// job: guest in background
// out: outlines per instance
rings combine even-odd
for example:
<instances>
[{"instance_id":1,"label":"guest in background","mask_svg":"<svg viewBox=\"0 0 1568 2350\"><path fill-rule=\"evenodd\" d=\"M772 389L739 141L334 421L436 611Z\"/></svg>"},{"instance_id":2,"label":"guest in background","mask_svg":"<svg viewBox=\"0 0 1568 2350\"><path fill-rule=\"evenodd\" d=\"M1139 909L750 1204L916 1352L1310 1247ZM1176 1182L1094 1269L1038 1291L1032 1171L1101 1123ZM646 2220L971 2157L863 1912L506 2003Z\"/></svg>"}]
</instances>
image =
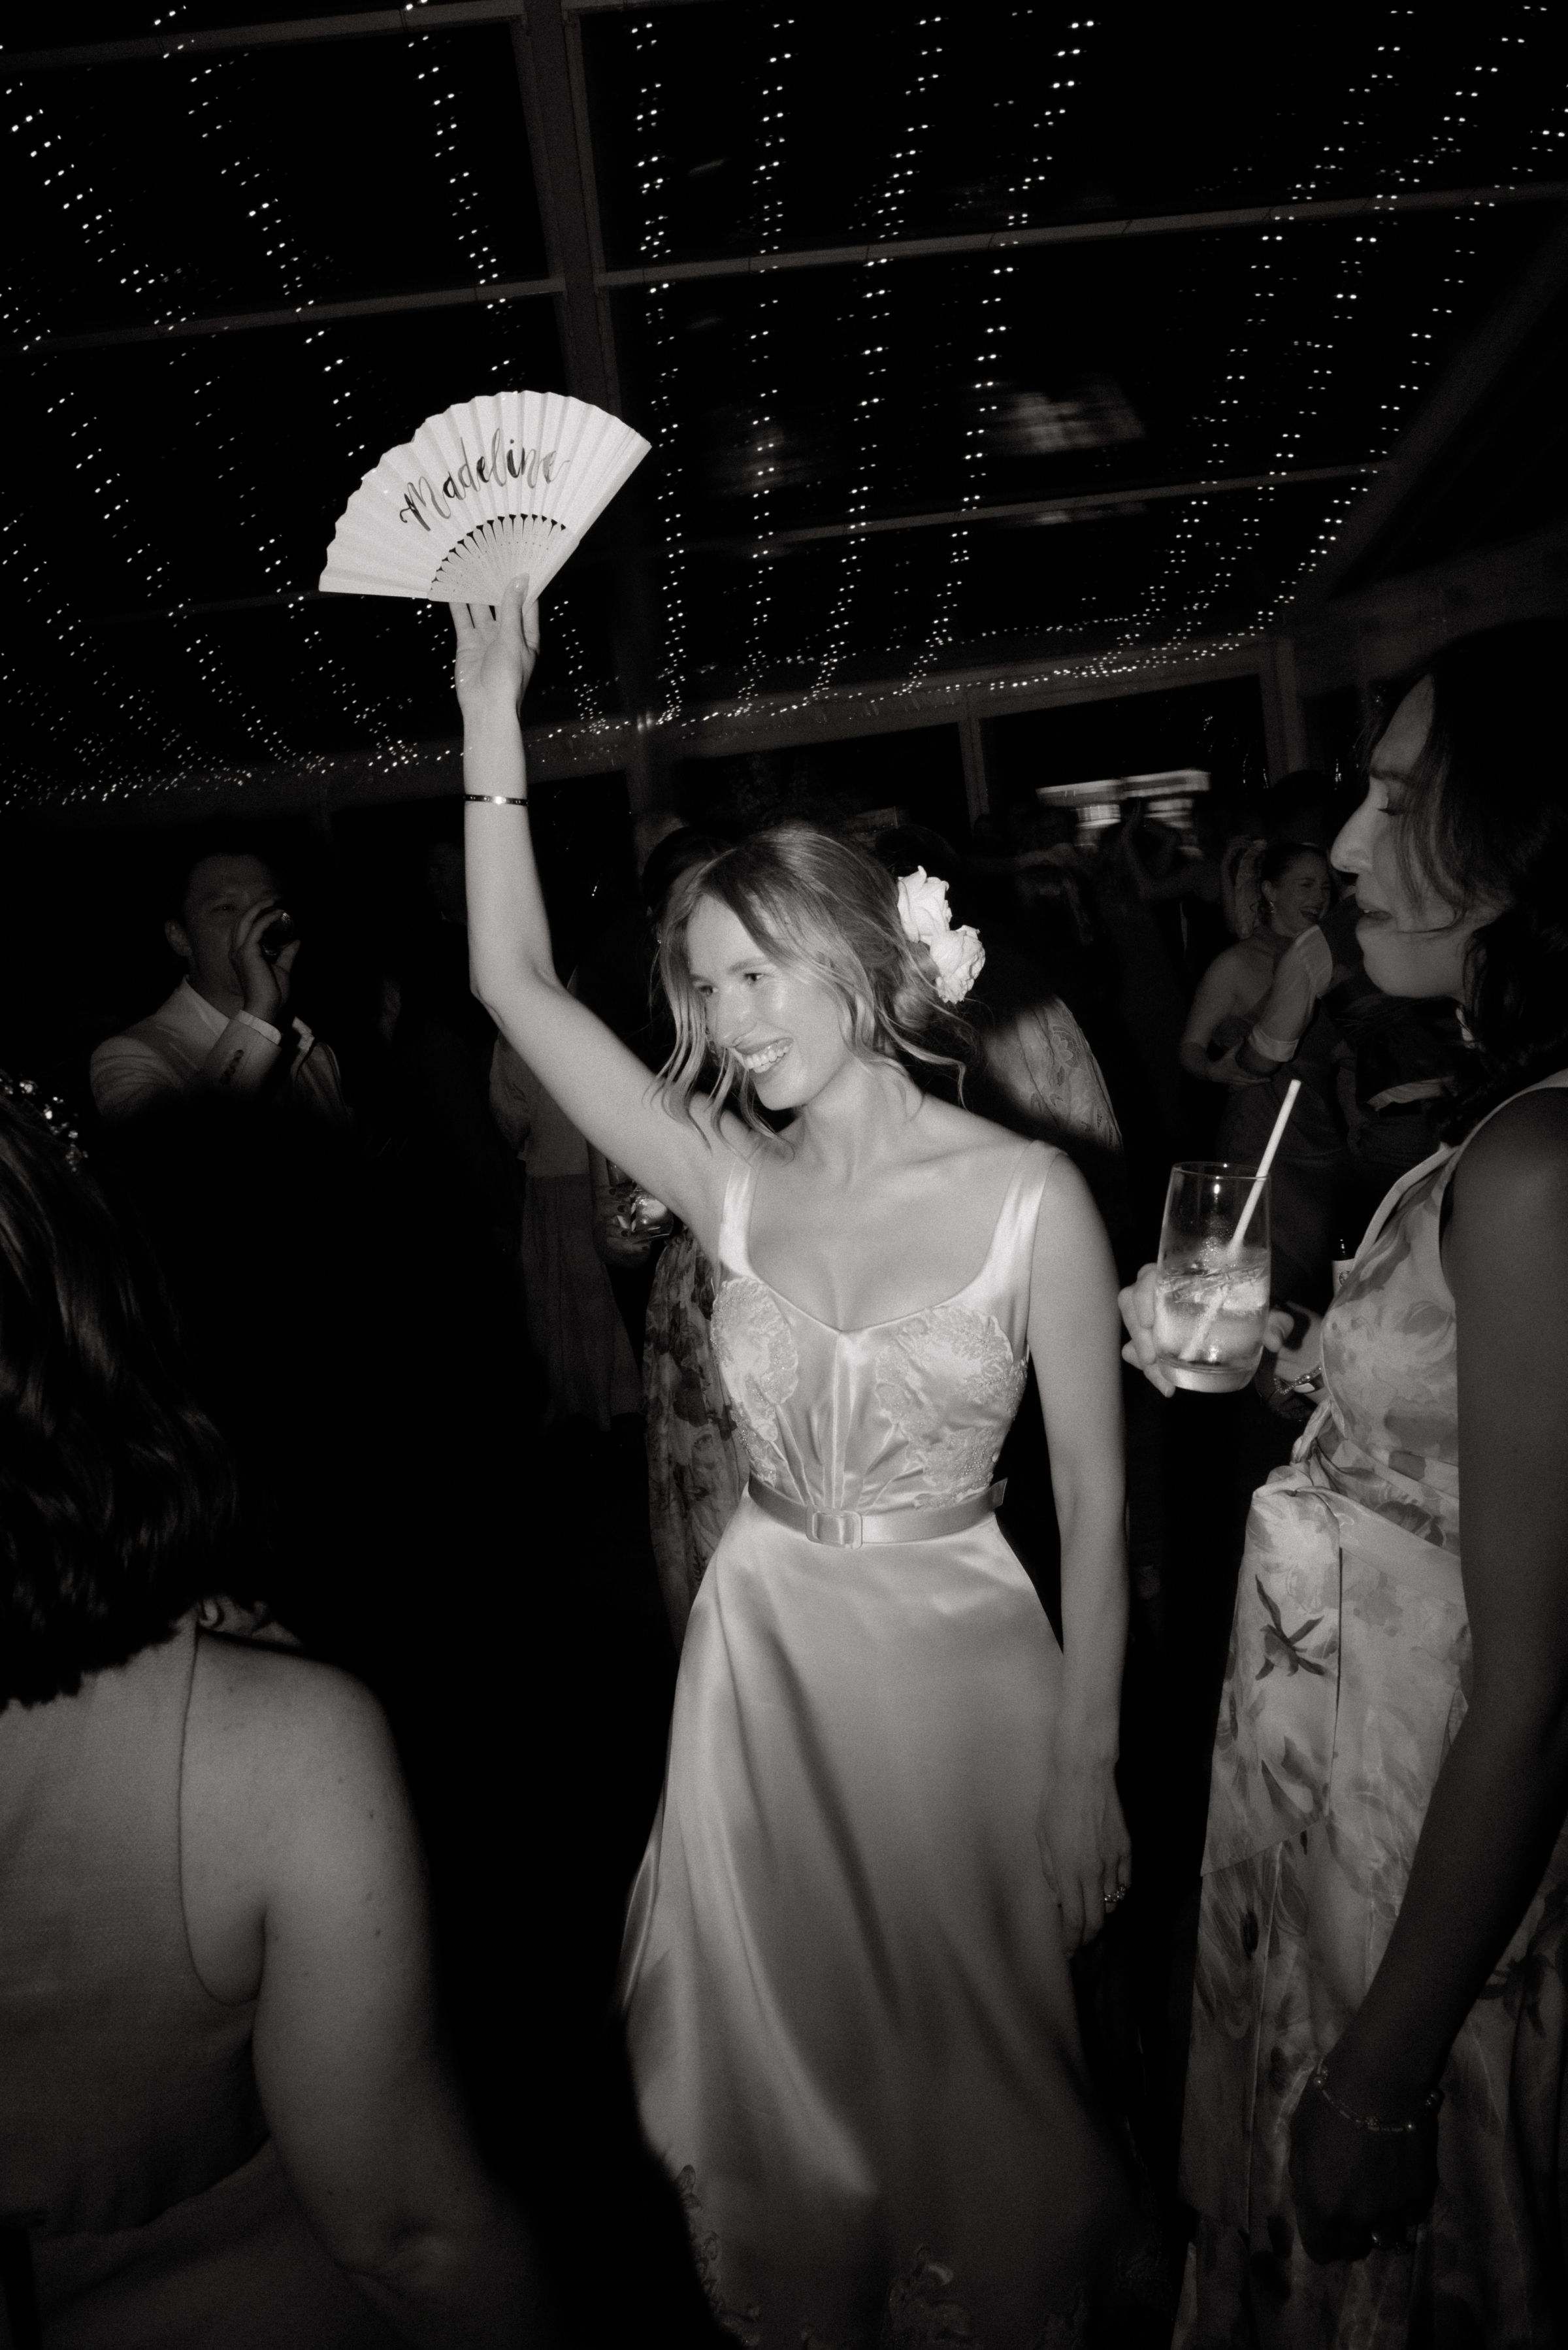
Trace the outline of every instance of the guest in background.
<instances>
[{"instance_id":1,"label":"guest in background","mask_svg":"<svg viewBox=\"0 0 1568 2350\"><path fill-rule=\"evenodd\" d=\"M1207 794L1198 795L1191 821L1195 842L1189 843L1175 827L1147 816L1143 801L1126 801L1115 847L1130 882L1143 903L1167 907L1166 921L1177 925L1174 941L1186 983L1189 986L1223 948L1231 932L1223 910L1224 888L1221 867L1224 847L1220 806Z\"/></svg>"},{"instance_id":2,"label":"guest in background","mask_svg":"<svg viewBox=\"0 0 1568 2350\"><path fill-rule=\"evenodd\" d=\"M173 914L163 925L168 946L186 965L185 975L161 1007L125 1033L104 1040L90 1056L89 1077L94 1105L104 1118L117 1121L196 1093L238 1097L271 1092L343 1128L348 1125L338 1070L332 1050L296 1017L284 1024L301 941L283 904L277 876L265 859L240 847L205 853L183 870Z\"/></svg>"},{"instance_id":3,"label":"guest in background","mask_svg":"<svg viewBox=\"0 0 1568 2350\"><path fill-rule=\"evenodd\" d=\"M1343 969L1324 935L1334 896L1326 856L1307 844L1285 843L1270 847L1260 865L1261 927L1218 957L1199 986L1181 1044L1182 1067L1230 1088L1211 1155L1242 1165L1258 1163L1291 1077L1303 1081L1271 1177L1271 1225L1276 1295L1318 1308L1326 1304L1349 1165L1336 1099L1340 1038L1317 1006ZM1282 1023L1282 1035L1267 1027L1271 1005Z\"/></svg>"},{"instance_id":4,"label":"guest in background","mask_svg":"<svg viewBox=\"0 0 1568 2350\"><path fill-rule=\"evenodd\" d=\"M493 1024L467 985L467 920L462 845L442 838L430 845L423 864L430 916L398 944L389 1070L392 1097L408 1152L412 1212L436 1253L450 1257L458 1233L466 1244L464 1266L452 1265L452 1276L481 1286L504 1323L521 1305L517 1292L523 1191L515 1159L498 1132L490 1107L490 1071L496 1038Z\"/></svg>"},{"instance_id":5,"label":"guest in background","mask_svg":"<svg viewBox=\"0 0 1568 2350\"><path fill-rule=\"evenodd\" d=\"M1293 941L1321 924L1334 899L1327 855L1308 844L1285 842L1268 850L1259 873L1260 901L1256 924L1213 961L1199 983L1179 1044L1181 1068L1199 1079L1235 1087L1257 1082L1254 1072L1238 1067L1235 1054L1256 1022L1272 986L1277 964Z\"/></svg>"},{"instance_id":6,"label":"guest in background","mask_svg":"<svg viewBox=\"0 0 1568 2350\"><path fill-rule=\"evenodd\" d=\"M1097 1060L1043 961L1014 873L1001 877L988 859L978 874L969 869L942 835L923 827L903 826L878 833L873 845L879 862L896 877L918 867L948 884L954 920L977 927L985 941L986 960L971 996L981 1065L969 1075L965 1097L980 1114L1067 1150L1091 1182L1105 1214L1122 1152L1121 1133Z\"/></svg>"},{"instance_id":7,"label":"guest in background","mask_svg":"<svg viewBox=\"0 0 1568 2350\"><path fill-rule=\"evenodd\" d=\"M555 1425L579 1419L607 1433L615 1422L639 1414L642 1403L637 1363L603 1263L596 1248L587 1141L514 1047L498 1035L492 1064L490 1099L494 1123L523 1165L524 1181L520 1255L529 1342L544 1370L547 1391L546 1420Z\"/></svg>"},{"instance_id":8,"label":"guest in background","mask_svg":"<svg viewBox=\"0 0 1568 2350\"><path fill-rule=\"evenodd\" d=\"M647 1308L643 1380L650 1534L661 1595L677 1649L708 1564L745 1490L749 1462L713 1350L711 1325L717 1283L713 1267L690 1227L679 1221L659 1253ZM658 954L659 921L665 899L682 874L715 855L719 844L692 829L680 829L661 837L642 868L642 886L648 911L650 959ZM662 1066L676 1039L661 988L641 1038L626 1038L649 1066Z\"/></svg>"},{"instance_id":9,"label":"guest in background","mask_svg":"<svg viewBox=\"0 0 1568 2350\"><path fill-rule=\"evenodd\" d=\"M1449 1127L1452 1147L1412 1171L1342 1284L1316 1337L1322 1404L1301 1446L1253 1498L1214 1753L1183 2137L1181 2193L1199 2216L1176 2336L1179 2345L1401 2350L1418 2344L1548 2345L1568 2339L1562 2178L1568 2047L1568 797L1560 747L1564 629L1559 622L1518 625L1447 645L1401 699L1372 754L1368 797L1334 842L1334 863L1355 874L1366 971L1389 995L1459 1005L1476 1041L1479 1080ZM1132 1359L1166 1392L1152 1337L1154 1267L1121 1297Z\"/></svg>"},{"instance_id":10,"label":"guest in background","mask_svg":"<svg viewBox=\"0 0 1568 2350\"><path fill-rule=\"evenodd\" d=\"M441 2046L419 1841L384 1720L363 1688L290 1649L221 1635L255 1621L243 1606L254 1579L236 1477L223 1442L180 1379L173 1337L79 1156L7 1087L0 1101L0 2211L30 2242L43 2337L79 2350L352 2350L360 2344L517 2345L535 2294L520 2221L482 2170Z\"/></svg>"}]
</instances>

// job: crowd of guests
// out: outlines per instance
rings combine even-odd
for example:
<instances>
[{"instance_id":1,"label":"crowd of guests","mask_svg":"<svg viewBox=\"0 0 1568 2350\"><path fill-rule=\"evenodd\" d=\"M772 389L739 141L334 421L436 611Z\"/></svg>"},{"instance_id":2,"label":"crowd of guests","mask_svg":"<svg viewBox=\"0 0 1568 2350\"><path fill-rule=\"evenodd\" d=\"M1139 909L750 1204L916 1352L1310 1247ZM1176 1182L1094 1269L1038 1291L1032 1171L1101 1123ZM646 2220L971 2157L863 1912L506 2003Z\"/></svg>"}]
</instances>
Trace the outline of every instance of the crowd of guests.
<instances>
[{"instance_id":1,"label":"crowd of guests","mask_svg":"<svg viewBox=\"0 0 1568 2350\"><path fill-rule=\"evenodd\" d=\"M303 1017L314 939L269 857L232 833L192 844L152 908L180 975L159 1007L99 1043L67 1107L16 1073L0 1084L0 2277L13 2337L81 2349L597 2339L573 2283L475 2125L441 2015L421 1832L397 1752L421 1667L400 1613L458 1606L443 1564L463 1549L468 1594L517 1575L495 1536L542 1471L633 1496L645 1525L607 1521L662 1612L670 1667L758 1460L713 1338L723 1272L711 1236L589 1136L470 986L470 893L454 837L429 847L420 921L364 935L353 1035L319 1035ZM1259 1492L1242 1557L1217 1515L1209 1600L1237 1617L1181 1699L1206 1749L1221 1697L1194 1958L1179 1922L1183 1887L1145 1900L1141 1992L1100 1959L1075 1978L1095 2087L1154 2220L1098 2310L1099 2339L1291 2346L1566 2339L1557 2116L1565 2070L1560 1834L1568 1807L1568 1521L1554 1314L1565 1286L1568 810L1548 709L1560 632L1542 625L1452 647L1390 701L1365 805L1311 773L1199 803L1192 829L1127 809L1092 838L1031 801L985 819L964 847L916 822L807 813L886 877L929 876L984 941L961 1099L983 1119L1075 1162L1127 1284L1127 1426L1135 1668L1162 1669L1161 1563L1184 1502L1159 1405L1149 1268L1164 1174L1178 1156L1255 1163L1293 1080L1300 1086L1272 1176L1274 1321L1246 1421L1211 1416ZM659 968L684 948L691 889L743 837L670 812L637 819L630 858L556 977L655 1081L680 1040ZM1064 1577L1038 1404L1007 1438L1005 1531L1060 1632ZM1125 1787L1135 1842L1162 1799ZM1122 1774L1162 1769L1134 1728Z\"/></svg>"}]
</instances>

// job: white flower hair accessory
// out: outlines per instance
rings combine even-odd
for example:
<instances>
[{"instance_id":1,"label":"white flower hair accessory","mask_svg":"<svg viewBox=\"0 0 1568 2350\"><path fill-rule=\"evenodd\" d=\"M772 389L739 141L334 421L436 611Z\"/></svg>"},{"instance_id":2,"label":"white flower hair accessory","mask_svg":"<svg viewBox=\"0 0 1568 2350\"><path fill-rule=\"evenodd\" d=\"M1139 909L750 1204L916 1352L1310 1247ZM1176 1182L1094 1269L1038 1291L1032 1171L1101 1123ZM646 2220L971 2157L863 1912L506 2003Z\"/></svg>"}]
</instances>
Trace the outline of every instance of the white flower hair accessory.
<instances>
[{"instance_id":1,"label":"white flower hair accessory","mask_svg":"<svg viewBox=\"0 0 1568 2350\"><path fill-rule=\"evenodd\" d=\"M948 902L948 883L918 866L912 873L898 879L898 910L903 930L911 941L925 946L935 967L937 993L944 1002L956 1005L969 995L986 959L978 931L969 924L954 928Z\"/></svg>"}]
</instances>

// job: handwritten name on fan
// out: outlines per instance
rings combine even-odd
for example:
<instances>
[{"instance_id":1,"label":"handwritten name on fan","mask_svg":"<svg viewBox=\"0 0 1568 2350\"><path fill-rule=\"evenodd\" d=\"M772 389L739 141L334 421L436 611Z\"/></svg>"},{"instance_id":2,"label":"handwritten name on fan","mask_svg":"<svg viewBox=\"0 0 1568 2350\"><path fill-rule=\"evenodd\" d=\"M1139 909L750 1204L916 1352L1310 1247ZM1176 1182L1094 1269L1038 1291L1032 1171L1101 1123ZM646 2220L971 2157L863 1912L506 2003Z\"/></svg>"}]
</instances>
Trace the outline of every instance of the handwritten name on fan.
<instances>
[{"instance_id":1,"label":"handwritten name on fan","mask_svg":"<svg viewBox=\"0 0 1568 2350\"><path fill-rule=\"evenodd\" d=\"M557 451L524 447L519 453L508 441L503 445L503 431L498 427L493 437L489 459L483 452L470 462L464 442L459 440L463 457L459 466L446 475L438 491L426 473L407 484L404 502L398 514L400 524L413 519L429 533L431 526L421 509L427 499L442 520L449 519L451 504L466 503L467 494L488 483L524 482L530 489L562 478L572 459L559 460Z\"/></svg>"}]
</instances>

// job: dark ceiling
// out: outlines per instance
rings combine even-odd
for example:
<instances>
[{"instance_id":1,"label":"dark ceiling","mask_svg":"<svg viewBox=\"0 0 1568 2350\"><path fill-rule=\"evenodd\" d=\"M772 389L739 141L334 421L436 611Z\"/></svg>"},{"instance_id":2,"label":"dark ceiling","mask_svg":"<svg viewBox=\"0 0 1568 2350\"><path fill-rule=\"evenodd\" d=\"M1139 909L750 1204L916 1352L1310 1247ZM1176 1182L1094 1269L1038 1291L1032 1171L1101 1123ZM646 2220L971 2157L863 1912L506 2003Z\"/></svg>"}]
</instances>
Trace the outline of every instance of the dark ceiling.
<instances>
[{"instance_id":1,"label":"dark ceiling","mask_svg":"<svg viewBox=\"0 0 1568 2350\"><path fill-rule=\"evenodd\" d=\"M412 745L452 733L443 615L431 607L313 596L332 525L362 471L435 410L506 384L618 394L655 452L551 593L534 717L566 723L1106 648L1242 640L1268 628L1329 545L1440 371L1542 242L1563 139L1560 32L1550 9L1509 0L1481 14L1393 5L1076 11L1024 5L676 0L633 9L605 0L454 0L333 10L336 37L299 24L304 0L56 6L5 10L7 312L14 453L0 528L6 608L5 804L147 795L212 768ZM49 62L66 23L91 61ZM812 266L740 265L815 253Z\"/></svg>"}]
</instances>

